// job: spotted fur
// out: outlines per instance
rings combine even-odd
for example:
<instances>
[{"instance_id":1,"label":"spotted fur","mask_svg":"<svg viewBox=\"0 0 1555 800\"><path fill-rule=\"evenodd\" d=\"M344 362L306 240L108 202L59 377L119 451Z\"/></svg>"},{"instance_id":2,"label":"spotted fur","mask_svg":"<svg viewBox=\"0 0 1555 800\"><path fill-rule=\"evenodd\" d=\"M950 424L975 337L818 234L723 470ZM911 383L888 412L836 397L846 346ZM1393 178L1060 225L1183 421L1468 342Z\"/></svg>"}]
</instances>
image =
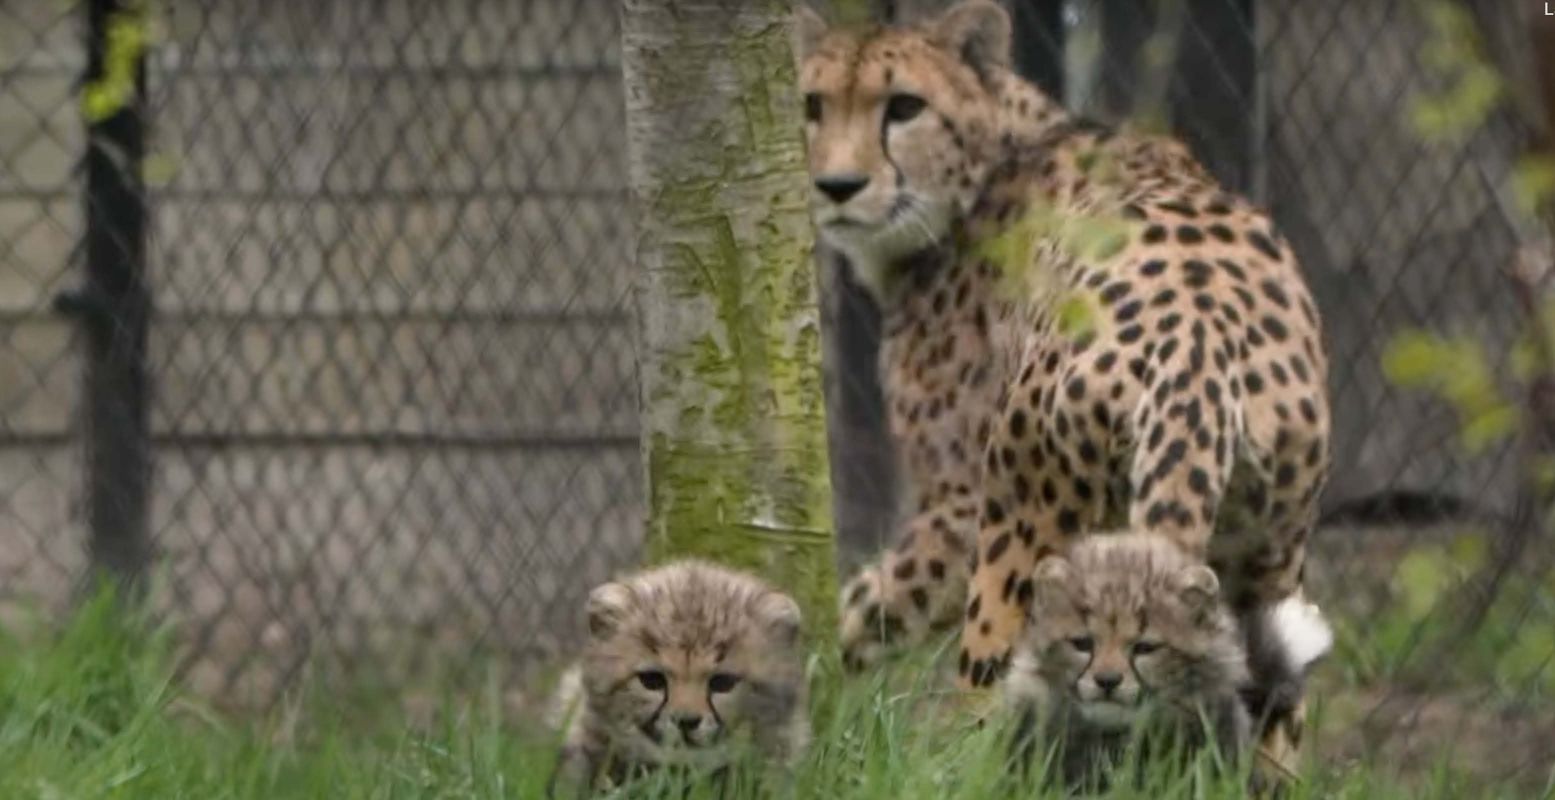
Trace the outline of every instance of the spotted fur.
<instances>
[{"instance_id":1,"label":"spotted fur","mask_svg":"<svg viewBox=\"0 0 1555 800\"><path fill-rule=\"evenodd\" d=\"M1063 553L1090 531L1121 526L1160 535L1213 568L1250 644L1281 641L1265 631L1272 607L1301 594L1305 547L1329 465L1327 369L1318 316L1294 255L1264 212L1224 188L1176 141L1076 120L1008 68L1010 20L992 1L966 0L932 21L909 27L833 31L809 14L799 24L814 214L821 236L848 257L883 309L882 370L889 420L913 502L897 544L844 588L842 636L846 661L859 667L948 625L961 627L960 680L968 687L989 686L1005 673L1034 591L1031 574L1040 557ZM1251 709L1272 737L1300 730L1286 670L1266 669L1289 658L1253 661L1255 695L1284 701ZM1032 219L1045 220L1016 257L991 245ZM1075 235L1100 219L1111 233L1081 247Z\"/></svg>"},{"instance_id":2,"label":"spotted fur","mask_svg":"<svg viewBox=\"0 0 1555 800\"><path fill-rule=\"evenodd\" d=\"M1221 600L1215 572L1185 555L1165 538L1147 533L1122 533L1084 538L1067 555L1045 558L1037 568L1031 614L1040 624L1029 626L1018 644L1006 692L1020 716L1027 760L1038 749L1056 748L1058 775L1071 784L1089 784L1104 780L1131 743L1146 752L1175 749L1185 757L1212 743L1227 762L1237 762L1250 744L1251 722L1239 692L1250 676L1236 619Z\"/></svg>"},{"instance_id":3,"label":"spotted fur","mask_svg":"<svg viewBox=\"0 0 1555 800\"><path fill-rule=\"evenodd\" d=\"M786 765L803 752L810 738L798 607L793 599L750 576L697 561L675 563L595 588L588 601L589 642L578 665L563 682L556 706L569 719L563 754L551 791L582 791L600 784L618 784L645 770L668 765L714 770L727 766L745 745L773 764Z\"/></svg>"}]
</instances>

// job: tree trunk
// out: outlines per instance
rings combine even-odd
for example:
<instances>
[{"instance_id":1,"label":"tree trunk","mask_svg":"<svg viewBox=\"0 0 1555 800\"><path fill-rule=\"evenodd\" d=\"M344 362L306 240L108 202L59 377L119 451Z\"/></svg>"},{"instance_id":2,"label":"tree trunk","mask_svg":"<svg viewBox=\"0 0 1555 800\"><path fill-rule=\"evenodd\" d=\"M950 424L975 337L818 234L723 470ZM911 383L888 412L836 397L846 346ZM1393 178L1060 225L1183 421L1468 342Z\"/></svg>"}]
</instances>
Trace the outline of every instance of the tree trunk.
<instances>
[{"instance_id":1,"label":"tree trunk","mask_svg":"<svg viewBox=\"0 0 1555 800\"><path fill-rule=\"evenodd\" d=\"M623 0L623 60L631 186L636 207L642 423L648 500L647 555L650 562L695 555L756 572L793 593L803 608L811 636L832 636L836 587L832 509L820 357L820 327L800 111L790 33L791 6L788 0Z\"/></svg>"}]
</instances>

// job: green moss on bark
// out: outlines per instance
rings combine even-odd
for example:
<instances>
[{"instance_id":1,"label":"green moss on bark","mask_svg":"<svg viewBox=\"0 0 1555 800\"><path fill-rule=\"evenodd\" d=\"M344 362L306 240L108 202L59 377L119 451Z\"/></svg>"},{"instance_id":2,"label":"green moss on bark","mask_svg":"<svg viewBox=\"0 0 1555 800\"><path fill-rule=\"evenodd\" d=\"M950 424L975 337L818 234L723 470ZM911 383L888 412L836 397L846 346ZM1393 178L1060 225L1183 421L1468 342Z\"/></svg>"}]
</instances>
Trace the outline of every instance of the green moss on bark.
<instances>
[{"instance_id":1,"label":"green moss on bark","mask_svg":"<svg viewBox=\"0 0 1555 800\"><path fill-rule=\"evenodd\" d=\"M642 141L649 130L633 122L634 189L639 205L643 312L644 445L649 499L647 557L654 562L691 555L751 570L794 592L804 609L811 637L832 636L836 585L832 512L824 420L816 278L806 200L807 184L786 1L743 6L739 22L705 25L709 4L687 4L672 16L655 15L644 1L627 3L628 113L672 113L684 103L725 102L719 114L703 106L686 112L696 124L656 128L674 142Z\"/></svg>"}]
</instances>

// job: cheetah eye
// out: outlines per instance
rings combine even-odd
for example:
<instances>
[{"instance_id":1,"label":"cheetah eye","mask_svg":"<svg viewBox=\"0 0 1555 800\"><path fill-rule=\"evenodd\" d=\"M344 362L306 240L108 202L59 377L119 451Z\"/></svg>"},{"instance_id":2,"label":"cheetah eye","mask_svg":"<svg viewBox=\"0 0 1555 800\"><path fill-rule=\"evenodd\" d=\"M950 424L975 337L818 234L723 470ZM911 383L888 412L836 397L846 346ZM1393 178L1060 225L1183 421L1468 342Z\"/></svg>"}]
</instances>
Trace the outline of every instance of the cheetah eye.
<instances>
[{"instance_id":1,"label":"cheetah eye","mask_svg":"<svg viewBox=\"0 0 1555 800\"><path fill-rule=\"evenodd\" d=\"M1068 641L1071 647L1080 652L1088 653L1092 651L1094 644L1093 638L1089 636L1072 637Z\"/></svg>"},{"instance_id":2,"label":"cheetah eye","mask_svg":"<svg viewBox=\"0 0 1555 800\"><path fill-rule=\"evenodd\" d=\"M898 93L893 95L888 99L885 112L886 120L892 123L902 123L911 120L923 111L927 105L925 100L915 95Z\"/></svg>"},{"instance_id":3,"label":"cheetah eye","mask_svg":"<svg viewBox=\"0 0 1555 800\"><path fill-rule=\"evenodd\" d=\"M1147 655L1160 650L1162 646L1159 642L1147 640L1137 640L1130 646L1134 655Z\"/></svg>"},{"instance_id":4,"label":"cheetah eye","mask_svg":"<svg viewBox=\"0 0 1555 800\"><path fill-rule=\"evenodd\" d=\"M724 673L718 673L711 676L708 682L708 687L710 692L719 694L730 692L741 682L741 678L735 675Z\"/></svg>"},{"instance_id":5,"label":"cheetah eye","mask_svg":"<svg viewBox=\"0 0 1555 800\"><path fill-rule=\"evenodd\" d=\"M667 687L667 678L663 672L655 670L644 670L638 672L636 676L641 685L646 689L650 691L664 691Z\"/></svg>"},{"instance_id":6,"label":"cheetah eye","mask_svg":"<svg viewBox=\"0 0 1555 800\"><path fill-rule=\"evenodd\" d=\"M805 106L805 118L807 122L816 123L820 121L822 114L822 107L820 95L813 93L807 93L804 98Z\"/></svg>"}]
</instances>

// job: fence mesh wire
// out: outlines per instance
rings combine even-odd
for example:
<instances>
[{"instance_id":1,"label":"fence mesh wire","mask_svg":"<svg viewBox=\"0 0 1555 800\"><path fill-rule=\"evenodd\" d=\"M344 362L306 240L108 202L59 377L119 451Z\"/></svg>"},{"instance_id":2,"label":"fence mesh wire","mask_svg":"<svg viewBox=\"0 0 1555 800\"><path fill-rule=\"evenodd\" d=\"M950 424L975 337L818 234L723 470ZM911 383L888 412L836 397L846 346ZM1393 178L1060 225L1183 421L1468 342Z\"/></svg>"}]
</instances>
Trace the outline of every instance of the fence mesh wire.
<instances>
[{"instance_id":1,"label":"fence mesh wire","mask_svg":"<svg viewBox=\"0 0 1555 800\"><path fill-rule=\"evenodd\" d=\"M148 274L156 312L147 357L154 380L152 539L167 573L170 605L187 626L193 684L214 694L264 696L287 683L311 654L371 662L391 654L486 648L524 663L557 651L589 586L635 559L639 510L634 366L628 313L628 237L617 12L612 2L171 3L158 5L159 38L146 57L150 239ZM82 204L74 169L84 146L74 87L83 70L81 10L54 3L6 2L0 12L12 18L0 88L6 345L4 583L9 593L41 592L63 603L85 553L76 477L78 360L70 322L49 313L51 295L74 284Z\"/></svg>"},{"instance_id":2,"label":"fence mesh wire","mask_svg":"<svg viewBox=\"0 0 1555 800\"><path fill-rule=\"evenodd\" d=\"M631 250L617 5L611 0L165 1L153 4L154 35L145 55L147 155L138 165L149 199L148 283L154 307L146 363L153 383L151 545L167 580L159 602L183 623L186 663L194 688L232 700L265 702L315 660L414 672L485 652L525 666L566 650L587 588L637 559L642 514L630 284ZM1396 490L1472 499L1497 512L1514 500L1509 450L1465 458L1449 408L1389 385L1379 368L1383 347L1401 328L1418 325L1472 334L1504 354L1516 325L1501 273L1522 239L1503 189L1523 142L1518 128L1500 115L1462 142L1428 145L1408 123L1411 98L1436 87L1420 52L1429 33L1421 4L1395 0L1186 1L1161 109L1225 180L1268 205L1302 257L1325 317L1334 370L1336 470L1328 506ZM87 63L82 3L0 0L0 598L64 610L89 563L82 351L79 321L56 308L81 282L85 204L79 167L87 144L78 88ZM1119 117L1147 86L1150 27L1136 2L1011 0L1025 39L1016 61L1083 110ZM855 559L888 535L889 483L869 369L872 308L845 279L827 284L833 346L832 436L845 550Z\"/></svg>"}]
</instances>

